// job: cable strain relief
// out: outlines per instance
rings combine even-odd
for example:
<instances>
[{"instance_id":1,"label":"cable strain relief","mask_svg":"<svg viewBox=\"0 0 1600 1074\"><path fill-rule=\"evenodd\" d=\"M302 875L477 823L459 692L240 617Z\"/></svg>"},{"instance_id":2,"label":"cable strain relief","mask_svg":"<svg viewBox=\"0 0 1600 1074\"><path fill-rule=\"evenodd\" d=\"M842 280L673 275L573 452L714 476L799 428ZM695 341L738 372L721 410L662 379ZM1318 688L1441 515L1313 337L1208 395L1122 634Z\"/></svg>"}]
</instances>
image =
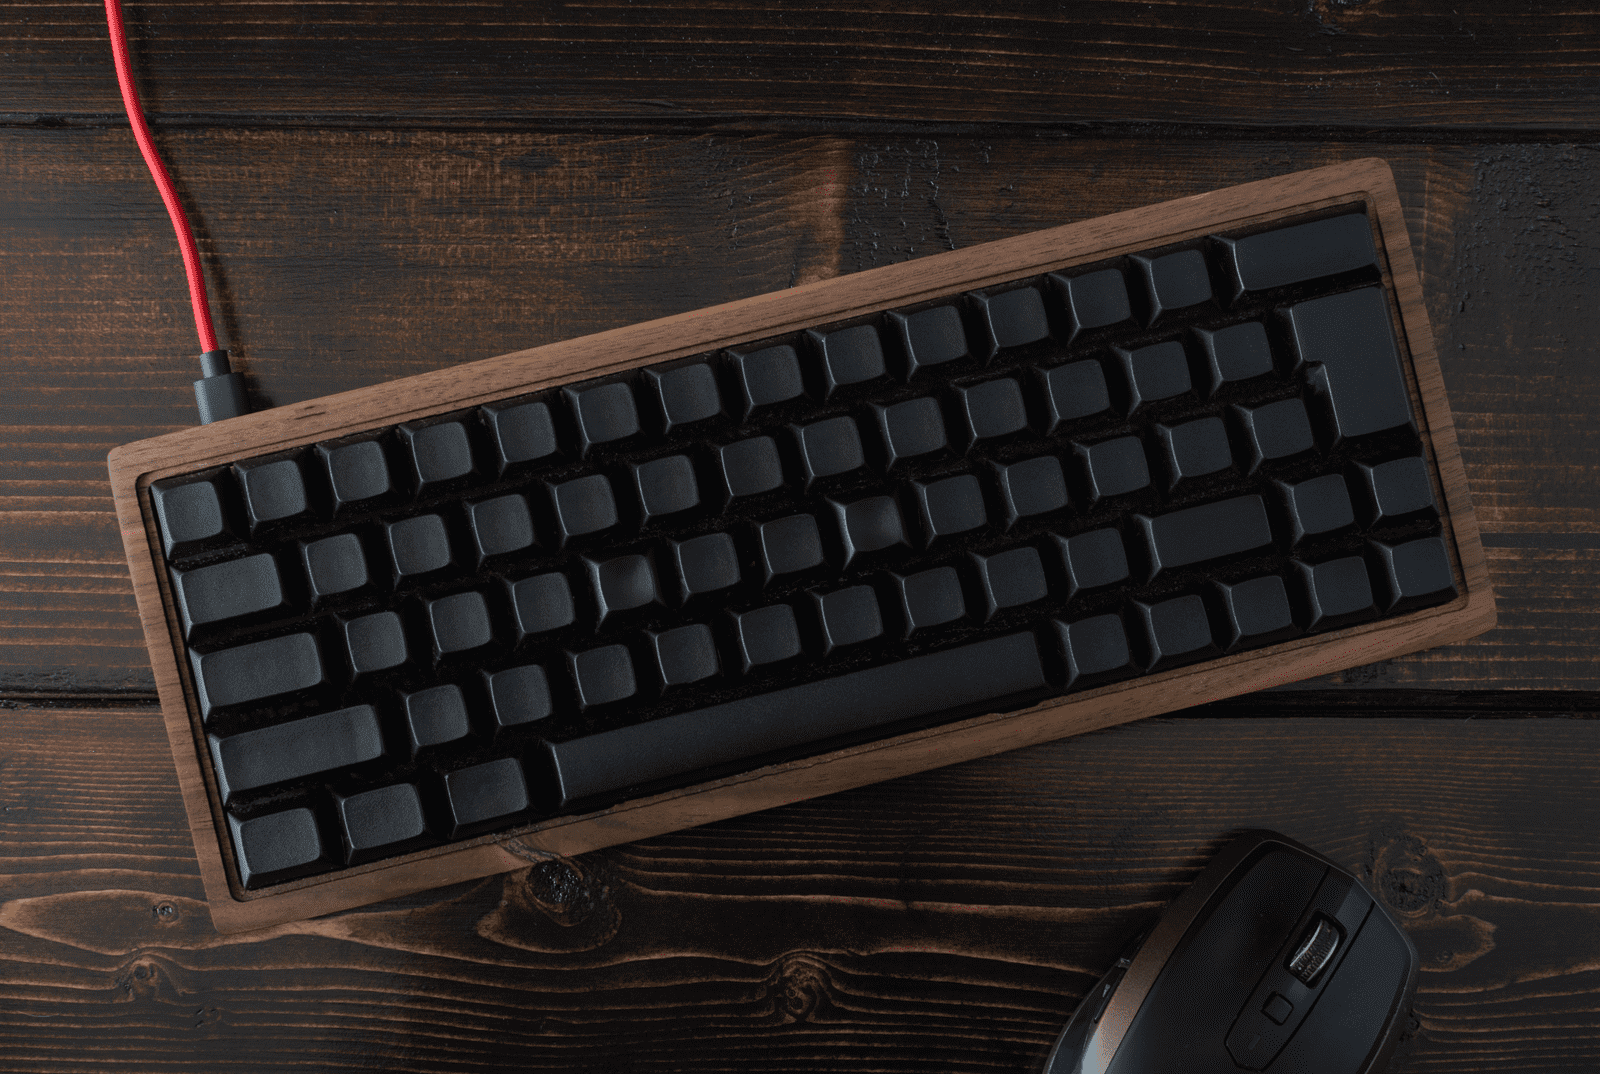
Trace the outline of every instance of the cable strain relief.
<instances>
[{"instance_id":1,"label":"cable strain relief","mask_svg":"<svg viewBox=\"0 0 1600 1074\"><path fill-rule=\"evenodd\" d=\"M224 349L206 351L200 355L199 359L202 376L207 378L225 375L231 372L230 355L228 350Z\"/></svg>"},{"instance_id":2,"label":"cable strain relief","mask_svg":"<svg viewBox=\"0 0 1600 1074\"><path fill-rule=\"evenodd\" d=\"M243 376L235 372L227 372L216 375L205 376L193 383L199 419L202 425L248 413L250 409Z\"/></svg>"}]
</instances>

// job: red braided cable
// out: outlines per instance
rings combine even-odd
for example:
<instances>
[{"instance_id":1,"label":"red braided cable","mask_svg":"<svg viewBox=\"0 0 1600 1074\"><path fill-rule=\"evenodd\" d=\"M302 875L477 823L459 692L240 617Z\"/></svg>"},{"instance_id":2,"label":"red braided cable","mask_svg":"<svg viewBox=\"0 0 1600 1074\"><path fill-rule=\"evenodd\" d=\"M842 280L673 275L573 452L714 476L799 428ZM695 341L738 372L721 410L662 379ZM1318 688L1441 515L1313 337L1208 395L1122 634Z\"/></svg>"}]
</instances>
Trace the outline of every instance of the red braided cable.
<instances>
[{"instance_id":1,"label":"red braided cable","mask_svg":"<svg viewBox=\"0 0 1600 1074\"><path fill-rule=\"evenodd\" d=\"M140 104L129 61L120 0L104 0L116 72L125 108L136 140L173 223L185 267L194 315L202 352L219 350L213 327L200 259L190 226L171 179L157 152Z\"/></svg>"}]
</instances>

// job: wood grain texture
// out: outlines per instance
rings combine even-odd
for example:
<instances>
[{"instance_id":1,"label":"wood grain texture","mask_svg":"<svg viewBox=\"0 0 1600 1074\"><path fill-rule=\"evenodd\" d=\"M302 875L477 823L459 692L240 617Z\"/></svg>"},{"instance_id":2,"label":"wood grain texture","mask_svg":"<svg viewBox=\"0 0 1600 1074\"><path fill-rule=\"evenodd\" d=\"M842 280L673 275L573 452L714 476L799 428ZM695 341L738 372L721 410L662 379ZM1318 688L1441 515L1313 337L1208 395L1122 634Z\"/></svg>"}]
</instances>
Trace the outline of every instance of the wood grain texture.
<instances>
[{"instance_id":1,"label":"wood grain texture","mask_svg":"<svg viewBox=\"0 0 1600 1074\"><path fill-rule=\"evenodd\" d=\"M325 918L245 936L219 937L208 922L156 711L10 708L0 732L0 998L0 1069L11 1071L176 1070L643 1071L919 1072L957 1074L1036 1070L1076 998L1236 828L1272 826L1325 852L1368 882L1405 924L1424 959L1414 1030L1394 1070L1591 1072L1600 1062L1594 968L1600 957L1600 808L1589 788L1600 720L1447 720L1388 717L1370 693L1364 718L1150 720Z\"/></svg>"},{"instance_id":2,"label":"wood grain texture","mask_svg":"<svg viewBox=\"0 0 1600 1074\"><path fill-rule=\"evenodd\" d=\"M1600 626L1590 613L1600 595L1600 444L1584 414L1600 411L1600 332L1587 291L1598 257L1579 237L1600 224L1592 151L1576 146L1407 147L1366 143L1183 142L1180 167L1169 147L1086 138L1050 144L1017 138L898 139L693 135L667 137L297 131L183 132L164 143L200 215L226 325L260 398L281 404L982 241L1376 151L1393 162L1414 247L1501 608L1500 627L1481 639L1342 675L1341 683L1435 688L1600 689ZM0 484L0 693L152 694L153 689L102 469L110 447L191 423L192 339L168 223L125 132L0 132L0 173L12 194L0 207Z\"/></svg>"},{"instance_id":3,"label":"wood grain texture","mask_svg":"<svg viewBox=\"0 0 1600 1074\"><path fill-rule=\"evenodd\" d=\"M468 119L548 125L826 122L852 119L922 125L986 122L1049 127L1170 123L1258 127L1597 129L1600 89L1592 77L1600 52L1593 8L1577 0L1529 6L1509 0L1458 0L1447 7L1422 1L1309 0L1156 5L1127 0L986 7L941 0L909 5L878 0L829 7L696 2L571 5L546 2L427 4L182 3L129 6L129 21L150 109L180 117L325 117L391 124ZM17 119L112 115L119 112L100 6L85 2L42 7L18 2L0 9L0 38L8 42L5 110Z\"/></svg>"},{"instance_id":4,"label":"wood grain texture","mask_svg":"<svg viewBox=\"0 0 1600 1074\"><path fill-rule=\"evenodd\" d=\"M1494 604L1392 173L1382 159L1365 158L1154 205L655 321L168 434L114 449L109 460L113 497L214 922L224 932L252 929L509 869L550 852L575 853L1155 714L1479 635L1494 623ZM906 734L640 800L588 815L563 817L491 840L423 852L331 877L315 877L247 896L230 864L224 817L208 767L196 687L188 675L177 610L160 561L160 539L147 488L163 478L504 398L617 370L727 348L877 311L958 295L965 291L1213 233L1257 227L1353 200L1364 203L1399 315L1396 331L1425 453L1438 478L1446 547L1451 548L1460 596L1449 606L1268 647L1047 702L1028 710Z\"/></svg>"}]
</instances>

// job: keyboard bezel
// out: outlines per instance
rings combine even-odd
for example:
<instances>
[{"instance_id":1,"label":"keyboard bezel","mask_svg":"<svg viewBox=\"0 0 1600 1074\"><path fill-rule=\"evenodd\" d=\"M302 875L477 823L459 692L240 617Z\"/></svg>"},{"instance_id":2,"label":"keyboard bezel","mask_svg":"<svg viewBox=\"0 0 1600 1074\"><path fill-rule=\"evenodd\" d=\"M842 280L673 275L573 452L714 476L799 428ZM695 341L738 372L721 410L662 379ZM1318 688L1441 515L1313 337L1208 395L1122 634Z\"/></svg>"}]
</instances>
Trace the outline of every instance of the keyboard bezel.
<instances>
[{"instance_id":1,"label":"keyboard bezel","mask_svg":"<svg viewBox=\"0 0 1600 1074\"><path fill-rule=\"evenodd\" d=\"M108 457L112 489L153 670L214 924L223 933L297 920L725 818L1037 743L1470 638L1495 624L1494 599L1393 174L1382 159L1369 157L1053 228L264 411L118 447ZM567 816L251 892L238 885L226 823L208 768L210 762L148 488L167 477L654 363L690 356L1222 231L1245 229L1340 205L1365 204L1398 314L1393 326L1440 503L1443 533L1461 596L1446 605L1109 685L1014 712L970 718L682 788L583 815Z\"/></svg>"}]
</instances>

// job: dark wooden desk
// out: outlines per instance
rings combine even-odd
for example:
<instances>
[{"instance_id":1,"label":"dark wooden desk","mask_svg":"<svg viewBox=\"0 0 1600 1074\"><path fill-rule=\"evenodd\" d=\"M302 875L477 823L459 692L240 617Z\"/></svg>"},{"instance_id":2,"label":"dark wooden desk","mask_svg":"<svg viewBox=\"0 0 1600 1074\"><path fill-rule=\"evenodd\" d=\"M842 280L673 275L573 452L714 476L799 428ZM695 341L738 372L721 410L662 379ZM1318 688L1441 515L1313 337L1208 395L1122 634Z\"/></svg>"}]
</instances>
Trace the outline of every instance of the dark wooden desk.
<instances>
[{"instance_id":1,"label":"dark wooden desk","mask_svg":"<svg viewBox=\"0 0 1600 1074\"><path fill-rule=\"evenodd\" d=\"M1596 795L1600 470L1600 246L1600 25L1582 5L1331 1L1166 7L1112 0L978 16L970 4L868 4L823 11L745 10L719 5L134 5L128 19L148 111L202 233L223 329L264 404L286 402L1163 199L1357 156L1386 156L1401 187L1499 600L1500 626L1474 643L257 935L221 938L210 928L120 552L103 465L109 447L191 423L194 344L171 230L120 114L100 7L11 5L0 18L0 981L0 1070L816 1071L1035 1072L1079 993L1233 829L1263 824L1295 835L1361 872L1406 923L1425 960L1414 1025L1397 1070L1591 1072L1600 1066L1600 795Z\"/></svg>"}]
</instances>

